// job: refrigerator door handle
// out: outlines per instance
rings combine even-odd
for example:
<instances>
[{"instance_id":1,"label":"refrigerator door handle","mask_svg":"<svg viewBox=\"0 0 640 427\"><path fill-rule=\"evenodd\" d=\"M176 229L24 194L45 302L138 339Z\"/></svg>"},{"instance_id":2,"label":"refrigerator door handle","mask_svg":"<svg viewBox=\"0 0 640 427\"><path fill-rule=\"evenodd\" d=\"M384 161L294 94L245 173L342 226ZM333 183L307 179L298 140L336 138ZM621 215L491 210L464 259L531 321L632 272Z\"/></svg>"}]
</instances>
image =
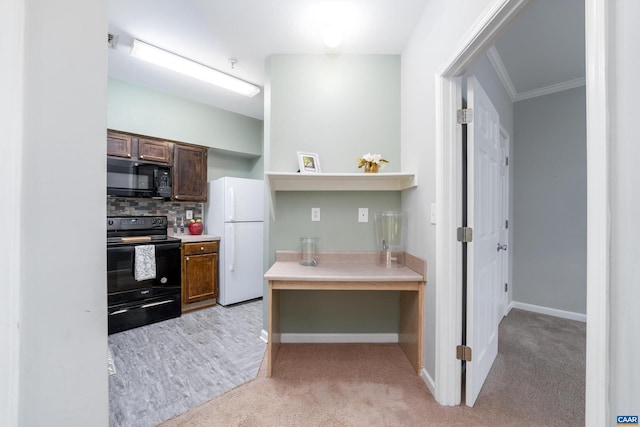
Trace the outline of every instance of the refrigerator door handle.
<instances>
[{"instance_id":1,"label":"refrigerator door handle","mask_svg":"<svg viewBox=\"0 0 640 427\"><path fill-rule=\"evenodd\" d=\"M229 252L229 271L232 272L234 271L235 257L235 234L234 225L232 224L228 224L230 233L230 237L229 241L230 245Z\"/></svg>"},{"instance_id":2,"label":"refrigerator door handle","mask_svg":"<svg viewBox=\"0 0 640 427\"><path fill-rule=\"evenodd\" d=\"M228 221L233 221L235 217L235 192L233 187L229 187L229 216Z\"/></svg>"}]
</instances>

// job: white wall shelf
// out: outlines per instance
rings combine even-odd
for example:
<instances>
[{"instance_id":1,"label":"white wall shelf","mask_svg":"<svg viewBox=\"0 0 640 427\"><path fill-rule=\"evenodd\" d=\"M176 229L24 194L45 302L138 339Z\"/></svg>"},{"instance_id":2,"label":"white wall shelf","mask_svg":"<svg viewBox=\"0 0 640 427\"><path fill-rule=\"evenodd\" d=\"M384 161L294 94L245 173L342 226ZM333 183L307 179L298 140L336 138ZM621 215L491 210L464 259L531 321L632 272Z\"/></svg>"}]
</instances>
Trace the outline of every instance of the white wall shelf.
<instances>
[{"instance_id":1,"label":"white wall shelf","mask_svg":"<svg viewBox=\"0 0 640 427\"><path fill-rule=\"evenodd\" d=\"M417 187L417 180L414 173L315 173L311 174L279 172L264 172L270 195L271 215L275 221L275 192L280 191L400 191Z\"/></svg>"}]
</instances>

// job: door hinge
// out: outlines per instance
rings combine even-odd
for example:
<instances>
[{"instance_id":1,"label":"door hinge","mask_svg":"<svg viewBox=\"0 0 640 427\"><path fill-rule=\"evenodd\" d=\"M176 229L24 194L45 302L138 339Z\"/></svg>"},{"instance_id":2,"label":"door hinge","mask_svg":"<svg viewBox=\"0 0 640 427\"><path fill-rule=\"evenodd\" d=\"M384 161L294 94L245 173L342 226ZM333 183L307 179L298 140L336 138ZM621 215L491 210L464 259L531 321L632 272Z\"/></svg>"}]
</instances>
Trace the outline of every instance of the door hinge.
<instances>
[{"instance_id":1,"label":"door hinge","mask_svg":"<svg viewBox=\"0 0 640 427\"><path fill-rule=\"evenodd\" d=\"M457 360L461 360L469 362L472 361L472 348L464 345L458 345L456 348L456 356Z\"/></svg>"},{"instance_id":2,"label":"door hinge","mask_svg":"<svg viewBox=\"0 0 640 427\"><path fill-rule=\"evenodd\" d=\"M473 120L473 109L469 108L465 109L461 109L457 110L457 123L460 124L468 124L472 122Z\"/></svg>"},{"instance_id":3,"label":"door hinge","mask_svg":"<svg viewBox=\"0 0 640 427\"><path fill-rule=\"evenodd\" d=\"M505 229L508 229L509 227L509 225L508 220L505 220Z\"/></svg>"},{"instance_id":4,"label":"door hinge","mask_svg":"<svg viewBox=\"0 0 640 427\"><path fill-rule=\"evenodd\" d=\"M509 164L509 158L507 155L505 158L505 166L508 166Z\"/></svg>"},{"instance_id":5,"label":"door hinge","mask_svg":"<svg viewBox=\"0 0 640 427\"><path fill-rule=\"evenodd\" d=\"M508 292L508 283L505 283L504 286L504 292Z\"/></svg>"},{"instance_id":6,"label":"door hinge","mask_svg":"<svg viewBox=\"0 0 640 427\"><path fill-rule=\"evenodd\" d=\"M473 229L469 227L459 227L457 230L457 240L463 243L465 243L472 242L473 238Z\"/></svg>"}]
</instances>

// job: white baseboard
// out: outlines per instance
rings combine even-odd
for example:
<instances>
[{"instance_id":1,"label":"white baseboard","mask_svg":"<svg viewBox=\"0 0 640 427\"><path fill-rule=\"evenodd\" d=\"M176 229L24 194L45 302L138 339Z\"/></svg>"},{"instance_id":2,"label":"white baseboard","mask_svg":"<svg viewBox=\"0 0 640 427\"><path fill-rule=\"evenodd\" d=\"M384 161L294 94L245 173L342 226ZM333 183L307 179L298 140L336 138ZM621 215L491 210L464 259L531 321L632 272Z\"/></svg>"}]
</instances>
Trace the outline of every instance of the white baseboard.
<instances>
[{"instance_id":1,"label":"white baseboard","mask_svg":"<svg viewBox=\"0 0 640 427\"><path fill-rule=\"evenodd\" d=\"M506 317L514 307L514 305L513 301L511 301L508 306L505 315Z\"/></svg>"},{"instance_id":2,"label":"white baseboard","mask_svg":"<svg viewBox=\"0 0 640 427\"><path fill-rule=\"evenodd\" d=\"M329 333L281 333L281 343L398 343L398 333L355 333L351 334ZM263 329L259 338L268 344L268 332Z\"/></svg>"},{"instance_id":3,"label":"white baseboard","mask_svg":"<svg viewBox=\"0 0 640 427\"><path fill-rule=\"evenodd\" d=\"M398 334L396 333L337 333L281 333L281 343L398 343Z\"/></svg>"},{"instance_id":4,"label":"white baseboard","mask_svg":"<svg viewBox=\"0 0 640 427\"><path fill-rule=\"evenodd\" d=\"M586 322L586 314L572 312L551 308L529 304L517 302L512 302L512 308L514 308L537 313L573 320L584 322Z\"/></svg>"},{"instance_id":5,"label":"white baseboard","mask_svg":"<svg viewBox=\"0 0 640 427\"><path fill-rule=\"evenodd\" d=\"M420 375L429 390L435 399L435 382L426 370L427 369L423 368L422 367Z\"/></svg>"}]
</instances>

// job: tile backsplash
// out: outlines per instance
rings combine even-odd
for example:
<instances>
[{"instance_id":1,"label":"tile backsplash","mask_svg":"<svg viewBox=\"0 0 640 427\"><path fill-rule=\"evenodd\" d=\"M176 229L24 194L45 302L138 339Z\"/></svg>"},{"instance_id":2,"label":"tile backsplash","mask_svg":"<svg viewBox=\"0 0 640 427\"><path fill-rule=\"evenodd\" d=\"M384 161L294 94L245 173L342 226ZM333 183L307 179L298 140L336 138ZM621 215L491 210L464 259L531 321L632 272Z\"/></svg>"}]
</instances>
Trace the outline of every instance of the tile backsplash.
<instances>
[{"instance_id":1,"label":"tile backsplash","mask_svg":"<svg viewBox=\"0 0 640 427\"><path fill-rule=\"evenodd\" d=\"M185 210L193 210L193 219L203 218L204 207L204 203L188 202L171 202L160 200L140 198L107 197L107 216L130 215L164 215L168 217L170 223L172 223L174 217L186 217Z\"/></svg>"}]
</instances>

